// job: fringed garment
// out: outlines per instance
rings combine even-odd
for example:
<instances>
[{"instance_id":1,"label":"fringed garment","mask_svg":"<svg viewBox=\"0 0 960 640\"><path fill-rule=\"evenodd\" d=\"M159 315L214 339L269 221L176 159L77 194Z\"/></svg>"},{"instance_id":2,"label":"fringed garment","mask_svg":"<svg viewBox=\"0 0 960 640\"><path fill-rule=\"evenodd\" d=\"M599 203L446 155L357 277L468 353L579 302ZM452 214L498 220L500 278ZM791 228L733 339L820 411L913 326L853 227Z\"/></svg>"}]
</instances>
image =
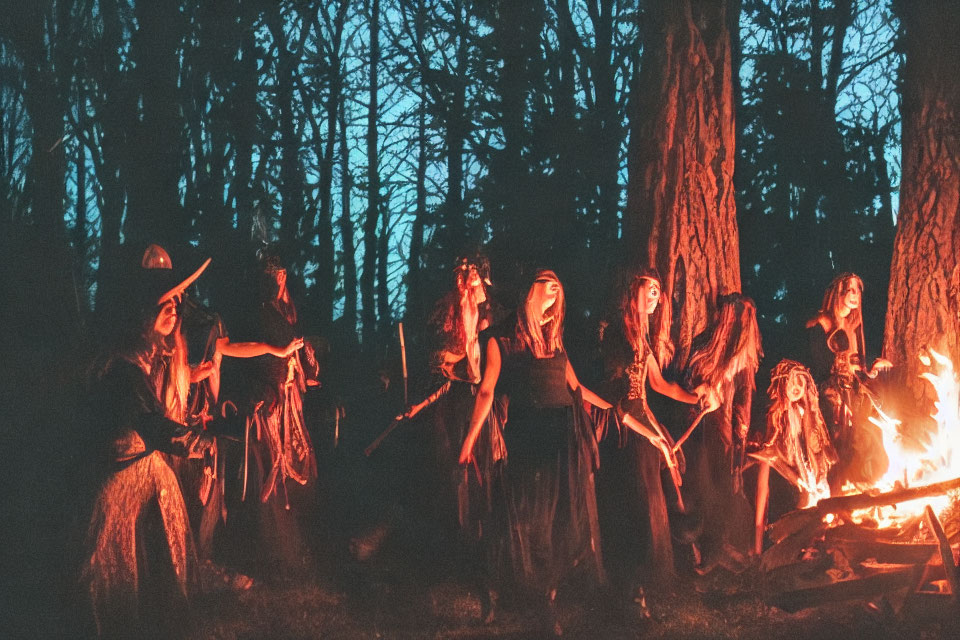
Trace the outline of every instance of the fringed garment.
<instances>
[{"instance_id":1,"label":"fringed garment","mask_svg":"<svg viewBox=\"0 0 960 640\"><path fill-rule=\"evenodd\" d=\"M312 560L303 531L314 524L317 507L316 485L317 465L311 438L304 419L303 400L307 379L317 379L318 367L311 348L307 345L287 358L264 355L249 360L246 398L240 403L246 407L247 429L245 448L239 454L239 488L231 493L229 502L237 516L227 523L228 535L242 564L253 561L253 565L244 567L263 577L294 577L309 571ZM283 348L298 336L298 331L273 304L265 303L260 310L258 326L245 338Z\"/></svg>"},{"instance_id":2,"label":"fringed garment","mask_svg":"<svg viewBox=\"0 0 960 640\"><path fill-rule=\"evenodd\" d=\"M803 406L792 406L779 415L779 424L773 424L769 419L764 447L754 455L758 458L766 461L784 478L793 485L799 488L804 494L829 495L828 472L837 461L838 457L823 423L806 415Z\"/></svg>"}]
</instances>

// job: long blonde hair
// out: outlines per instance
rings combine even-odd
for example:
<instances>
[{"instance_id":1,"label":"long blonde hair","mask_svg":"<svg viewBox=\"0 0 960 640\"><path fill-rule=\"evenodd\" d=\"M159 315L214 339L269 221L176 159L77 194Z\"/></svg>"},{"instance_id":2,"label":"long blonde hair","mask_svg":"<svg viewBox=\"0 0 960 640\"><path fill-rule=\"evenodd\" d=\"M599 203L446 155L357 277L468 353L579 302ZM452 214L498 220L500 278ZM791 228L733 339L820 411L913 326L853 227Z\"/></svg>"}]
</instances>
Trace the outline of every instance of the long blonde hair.
<instances>
[{"instance_id":1,"label":"long blonde hair","mask_svg":"<svg viewBox=\"0 0 960 640\"><path fill-rule=\"evenodd\" d=\"M722 296L718 301L719 305L716 322L713 326L709 341L695 351L691 358L688 370L695 383L706 382L715 388L719 388L720 384L742 370L747 370L752 374L756 372L763 354L761 338L756 319L756 308L753 299L738 293ZM753 379L751 375L750 385L753 389Z\"/></svg>"},{"instance_id":2,"label":"long blonde hair","mask_svg":"<svg viewBox=\"0 0 960 640\"><path fill-rule=\"evenodd\" d=\"M565 314L565 298L563 286L556 274L552 270L540 269L536 273L526 296L524 303L517 312L516 338L538 358L547 358L564 349L563 340L563 326ZM555 282L559 287L557 300L544 312L534 294L536 281L545 280Z\"/></svg>"}]
</instances>

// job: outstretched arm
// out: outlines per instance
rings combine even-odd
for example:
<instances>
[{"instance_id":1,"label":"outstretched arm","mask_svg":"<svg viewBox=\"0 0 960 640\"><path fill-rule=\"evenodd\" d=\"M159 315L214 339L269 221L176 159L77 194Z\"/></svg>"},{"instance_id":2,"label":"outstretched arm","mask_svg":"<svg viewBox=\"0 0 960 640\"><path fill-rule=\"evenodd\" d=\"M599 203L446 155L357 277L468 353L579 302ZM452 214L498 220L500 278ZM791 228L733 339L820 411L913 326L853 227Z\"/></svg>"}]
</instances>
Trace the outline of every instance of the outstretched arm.
<instances>
[{"instance_id":1,"label":"outstretched arm","mask_svg":"<svg viewBox=\"0 0 960 640\"><path fill-rule=\"evenodd\" d=\"M501 360L499 347L495 338L490 338L487 343L486 352L486 364L483 376L476 397L468 432L462 446L459 458L460 464L468 464L472 458L472 451L484 423L492 407L496 385L501 369Z\"/></svg>"},{"instance_id":2,"label":"outstretched arm","mask_svg":"<svg viewBox=\"0 0 960 640\"><path fill-rule=\"evenodd\" d=\"M580 390L584 400L593 405L601 409L611 409L612 405L584 386L580 384L571 364L568 359L566 366L565 376L568 387L573 391Z\"/></svg>"},{"instance_id":3,"label":"outstretched arm","mask_svg":"<svg viewBox=\"0 0 960 640\"><path fill-rule=\"evenodd\" d=\"M663 378L661 371L657 362L652 354L648 354L647 359L647 372L651 388L656 392L671 398L675 400L689 404L695 404L698 400L698 395L687 391L677 383L668 381Z\"/></svg>"},{"instance_id":4,"label":"outstretched arm","mask_svg":"<svg viewBox=\"0 0 960 640\"><path fill-rule=\"evenodd\" d=\"M407 419L411 419L421 411L437 401L450 390L452 382L448 379L442 386L429 396L420 402L410 406L402 413L395 417L396 420Z\"/></svg>"},{"instance_id":5,"label":"outstretched arm","mask_svg":"<svg viewBox=\"0 0 960 640\"><path fill-rule=\"evenodd\" d=\"M240 358L248 358L266 355L272 355L279 358L285 358L304 346L303 338L296 338L283 348L260 342L242 342L232 343L227 337L217 339L217 351L226 356Z\"/></svg>"}]
</instances>

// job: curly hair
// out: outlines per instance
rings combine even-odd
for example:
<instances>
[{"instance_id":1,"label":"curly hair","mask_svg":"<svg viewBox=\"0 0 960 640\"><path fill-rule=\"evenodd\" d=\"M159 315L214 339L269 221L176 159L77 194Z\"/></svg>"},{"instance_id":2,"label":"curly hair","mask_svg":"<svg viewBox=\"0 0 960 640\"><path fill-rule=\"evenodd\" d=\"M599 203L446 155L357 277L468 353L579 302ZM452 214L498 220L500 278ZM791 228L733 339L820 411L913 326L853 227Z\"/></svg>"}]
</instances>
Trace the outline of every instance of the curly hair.
<instances>
[{"instance_id":1,"label":"curly hair","mask_svg":"<svg viewBox=\"0 0 960 640\"><path fill-rule=\"evenodd\" d=\"M805 384L804 394L799 403L803 410L804 426L826 431L825 423L819 407L819 396L816 384L807 367L796 361L785 359L777 364L771 372L771 379L767 391L770 402L770 406L767 412L767 430L765 438L765 445L769 445L780 437L791 402L787 394L787 388L790 377L794 375L799 376ZM811 433L811 428L804 428L804 433Z\"/></svg>"}]
</instances>

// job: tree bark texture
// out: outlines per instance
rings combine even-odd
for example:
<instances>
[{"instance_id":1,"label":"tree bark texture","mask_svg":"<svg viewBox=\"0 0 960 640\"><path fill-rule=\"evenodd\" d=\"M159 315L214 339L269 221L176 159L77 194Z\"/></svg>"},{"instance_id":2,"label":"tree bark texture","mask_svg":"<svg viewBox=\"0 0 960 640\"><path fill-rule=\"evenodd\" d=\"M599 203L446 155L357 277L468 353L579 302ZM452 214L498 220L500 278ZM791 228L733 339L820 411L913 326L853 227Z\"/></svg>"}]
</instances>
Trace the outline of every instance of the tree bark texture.
<instances>
[{"instance_id":1,"label":"tree bark texture","mask_svg":"<svg viewBox=\"0 0 960 640\"><path fill-rule=\"evenodd\" d=\"M960 249L960 82L957 75L960 62L960 6L948 0L917 3L903 1L895 3L905 31L903 46L906 58L903 74L902 141L902 175L900 202L889 289L889 301L884 332L884 355L895 364L901 380L919 401L927 400L932 391L929 385L919 379L918 351L926 346L945 351L957 362L960 357L957 313L950 308L948 291Z\"/></svg>"},{"instance_id":2,"label":"tree bark texture","mask_svg":"<svg viewBox=\"0 0 960 640\"><path fill-rule=\"evenodd\" d=\"M693 338L705 329L715 307L717 296L740 290L739 241L733 185L735 132L730 37L727 18L728 1L654 0L647 7L645 47L639 81L634 87L634 121L631 139L627 210L624 222L628 256L634 264L656 266L662 278L663 310L667 315L675 351L672 363L686 362Z\"/></svg>"}]
</instances>

